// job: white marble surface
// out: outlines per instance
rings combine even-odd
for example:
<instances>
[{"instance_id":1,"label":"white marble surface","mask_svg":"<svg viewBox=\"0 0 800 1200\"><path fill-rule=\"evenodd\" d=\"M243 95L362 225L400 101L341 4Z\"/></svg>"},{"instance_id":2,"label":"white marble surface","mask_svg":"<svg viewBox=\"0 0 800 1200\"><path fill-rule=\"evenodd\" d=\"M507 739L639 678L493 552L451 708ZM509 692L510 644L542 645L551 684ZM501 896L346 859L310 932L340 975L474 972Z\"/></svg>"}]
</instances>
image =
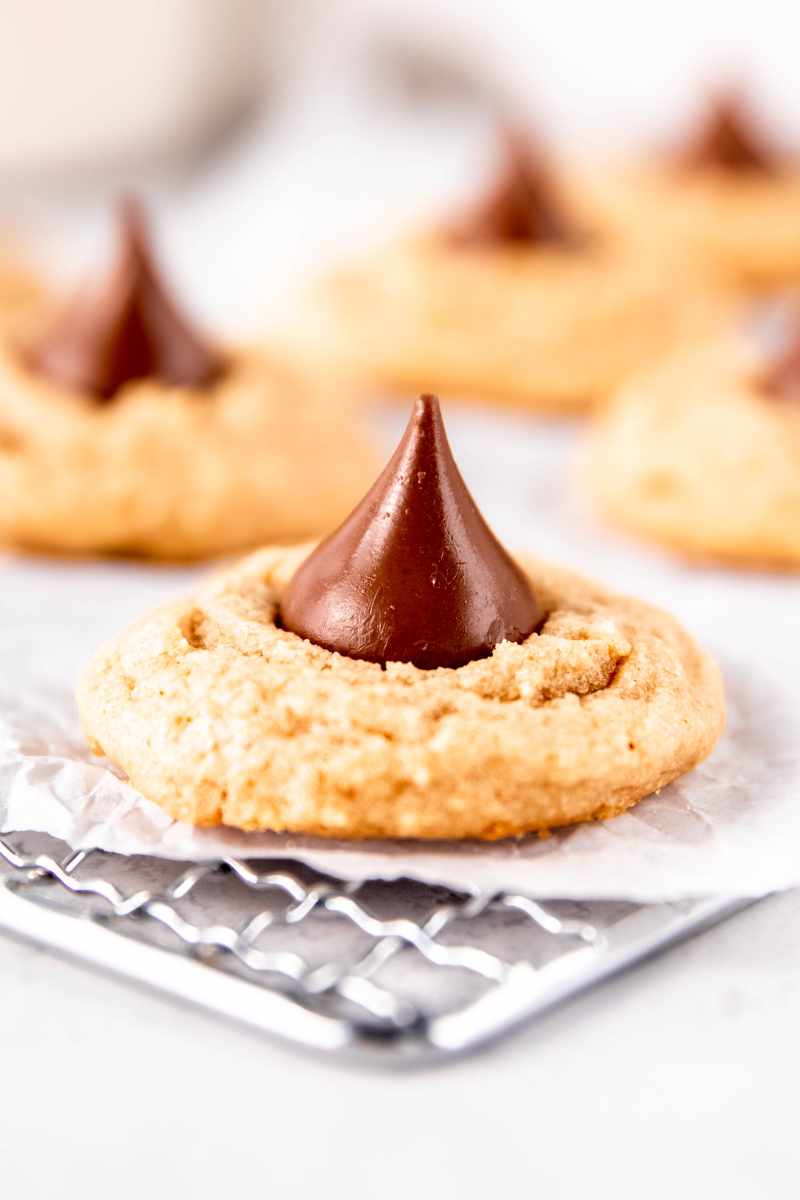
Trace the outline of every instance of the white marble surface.
<instances>
[{"instance_id":1,"label":"white marble surface","mask_svg":"<svg viewBox=\"0 0 800 1200\"><path fill-rule=\"evenodd\" d=\"M797 1012L800 995L800 895L789 894L763 902L724 925L562 1009L481 1057L424 1074L384 1075L324 1064L8 940L0 940L0 1195L95 1200L266 1194L394 1197L511 1195L632 1197L717 1196L733 1199L796 1197L800 1159L796 1135ZM158 190L165 231L174 236L173 261L186 286L196 286L203 312L233 327L257 301L274 302L299 268L378 227L382 213L400 211L393 186L413 169L420 193L441 190L444 167L420 156L412 139L373 147L368 119L319 134L318 113L305 114L314 135L301 144L283 128L255 132L191 187L170 181ZM0 670L13 679L73 677L92 645L147 604L183 584L191 571L7 559L0 563ZM780 581L689 571L638 552L593 528L576 510L567 517L573 553L589 545L621 588L639 582L646 562L650 598L673 607L700 634L752 654L755 616L767 599L769 619L759 627L757 652L762 663L796 685L799 656L796 589ZM480 441L466 425L457 437L465 471L501 535L525 543L505 465L488 463ZM75 199L58 213L74 236L75 256L91 237L95 205ZM528 465L532 500L542 485L534 435L518 449ZM537 549L562 558L561 532L553 528ZM441 119L438 138L454 161L460 156ZM365 150L382 157L379 170L367 169ZM329 203L323 220L315 192L322 187Z\"/></svg>"}]
</instances>

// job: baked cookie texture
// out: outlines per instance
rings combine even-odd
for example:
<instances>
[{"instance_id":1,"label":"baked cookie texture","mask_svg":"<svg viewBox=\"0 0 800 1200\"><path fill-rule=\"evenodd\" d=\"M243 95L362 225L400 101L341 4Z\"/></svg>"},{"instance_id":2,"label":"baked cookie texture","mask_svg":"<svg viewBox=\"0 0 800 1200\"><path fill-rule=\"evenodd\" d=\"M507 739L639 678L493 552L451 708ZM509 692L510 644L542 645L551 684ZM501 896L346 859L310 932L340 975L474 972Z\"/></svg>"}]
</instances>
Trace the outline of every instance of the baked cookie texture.
<instances>
[{"instance_id":1,"label":"baked cookie texture","mask_svg":"<svg viewBox=\"0 0 800 1200\"><path fill-rule=\"evenodd\" d=\"M708 334L730 313L731 299L688 260L683 263L649 248L644 255L624 241L600 234L583 249L570 249L549 245L452 246L440 235L411 239L388 247L361 264L342 269L318 283L304 299L290 340L313 358L391 390L432 390L484 402L550 413L578 411L606 398L630 373L680 345Z\"/></svg>"},{"instance_id":2,"label":"baked cookie texture","mask_svg":"<svg viewBox=\"0 0 800 1200\"><path fill-rule=\"evenodd\" d=\"M663 254L669 248L708 267L725 287L733 286L748 292L774 289L800 281L800 241L797 234L797 213L800 209L800 170L787 167L778 173L734 172L713 165L687 172L673 164L646 162L625 166L607 164L583 180L585 190L607 221L641 244L643 253Z\"/></svg>"},{"instance_id":3,"label":"baked cookie texture","mask_svg":"<svg viewBox=\"0 0 800 1200\"><path fill-rule=\"evenodd\" d=\"M236 351L224 378L207 390L173 387L153 380L128 383L107 405L55 385L27 370L17 349L0 345L0 541L21 547L70 553L115 553L184 560L250 548L265 540L294 540L332 528L349 510L376 473L376 459L355 428L349 400L264 352Z\"/></svg>"},{"instance_id":4,"label":"baked cookie texture","mask_svg":"<svg viewBox=\"0 0 800 1200\"><path fill-rule=\"evenodd\" d=\"M612 521L634 533L685 554L761 567L800 568L800 406L791 401L766 395L761 384L763 365L743 338L729 337L671 359L628 385L596 423L583 458L584 477L598 506Z\"/></svg>"},{"instance_id":5,"label":"baked cookie texture","mask_svg":"<svg viewBox=\"0 0 800 1200\"><path fill-rule=\"evenodd\" d=\"M540 630L521 644L499 643L491 656L454 669L421 670L406 663L381 665L345 658L284 631L276 621L282 593L311 545L257 552L188 599L157 608L97 653L80 685L78 699L84 727L93 747L125 770L136 788L175 818L207 826L223 823L249 830L287 831L345 838L494 839L617 814L690 769L710 752L725 722L722 686L717 667L668 614L535 560L521 560L550 612Z\"/></svg>"}]
</instances>

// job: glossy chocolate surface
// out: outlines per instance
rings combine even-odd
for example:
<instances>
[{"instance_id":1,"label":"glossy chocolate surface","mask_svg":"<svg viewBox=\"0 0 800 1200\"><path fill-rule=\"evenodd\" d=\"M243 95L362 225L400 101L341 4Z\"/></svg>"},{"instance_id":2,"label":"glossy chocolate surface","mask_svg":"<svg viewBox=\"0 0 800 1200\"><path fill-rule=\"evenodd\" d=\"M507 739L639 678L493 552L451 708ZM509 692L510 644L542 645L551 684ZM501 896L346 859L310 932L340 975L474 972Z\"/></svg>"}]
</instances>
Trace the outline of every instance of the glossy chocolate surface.
<instances>
[{"instance_id":1,"label":"glossy chocolate surface","mask_svg":"<svg viewBox=\"0 0 800 1200\"><path fill-rule=\"evenodd\" d=\"M26 360L32 371L61 386L107 402L126 384L134 380L155 379L169 385L204 388L215 382L226 368L223 358L183 317L161 279L153 257L143 212L138 202L127 200L120 207L115 258L106 274L82 287L35 344L26 350Z\"/></svg>"},{"instance_id":2,"label":"glossy chocolate surface","mask_svg":"<svg viewBox=\"0 0 800 1200\"><path fill-rule=\"evenodd\" d=\"M310 555L292 579L281 604L280 622L284 628L323 647L350 657L385 664L393 661L411 663L421 668L457 667L490 654L500 641L522 642L541 624L545 614L527 579L493 535L469 493L452 456L436 397L424 396L417 401L402 440L378 480L347 520Z\"/></svg>"}]
</instances>

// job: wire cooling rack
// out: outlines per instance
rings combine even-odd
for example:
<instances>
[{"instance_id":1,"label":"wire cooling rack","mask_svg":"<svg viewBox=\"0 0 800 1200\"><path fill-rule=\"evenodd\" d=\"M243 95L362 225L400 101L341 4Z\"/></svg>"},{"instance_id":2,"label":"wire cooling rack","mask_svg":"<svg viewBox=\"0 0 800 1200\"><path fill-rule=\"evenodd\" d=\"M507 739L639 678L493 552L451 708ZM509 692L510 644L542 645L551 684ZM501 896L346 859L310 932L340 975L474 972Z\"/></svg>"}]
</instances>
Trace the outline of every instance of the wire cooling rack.
<instances>
[{"instance_id":1,"label":"wire cooling rack","mask_svg":"<svg viewBox=\"0 0 800 1200\"><path fill-rule=\"evenodd\" d=\"M0 928L307 1048L388 1061L422 1061L466 1052L603 978L743 907L748 901L706 900L666 904L538 902L515 892L471 896L407 881L346 883L301 865L236 859L190 866L156 859L77 851L42 835L17 834L0 837Z\"/></svg>"}]
</instances>

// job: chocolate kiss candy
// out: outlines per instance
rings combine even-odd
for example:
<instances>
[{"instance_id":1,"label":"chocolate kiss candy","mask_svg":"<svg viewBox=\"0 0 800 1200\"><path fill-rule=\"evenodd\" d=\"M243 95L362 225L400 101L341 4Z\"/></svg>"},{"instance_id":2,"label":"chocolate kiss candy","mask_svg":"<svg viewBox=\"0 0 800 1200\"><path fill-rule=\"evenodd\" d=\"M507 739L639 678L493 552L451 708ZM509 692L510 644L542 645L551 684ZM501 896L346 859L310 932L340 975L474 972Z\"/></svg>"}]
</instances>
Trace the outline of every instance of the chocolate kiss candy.
<instances>
[{"instance_id":1,"label":"chocolate kiss candy","mask_svg":"<svg viewBox=\"0 0 800 1200\"><path fill-rule=\"evenodd\" d=\"M527 580L491 532L466 487L453 458L435 396L420 397L399 446L375 484L345 522L310 555L290 581L279 616L283 628L341 655L383 664L393 661L411 663L420 668L455 667L489 655L500 641L522 642L538 627L545 615Z\"/></svg>"},{"instance_id":2,"label":"chocolate kiss candy","mask_svg":"<svg viewBox=\"0 0 800 1200\"><path fill-rule=\"evenodd\" d=\"M778 168L775 156L752 126L741 98L734 92L720 95L715 99L703 125L696 136L680 155L682 165L689 168L718 167L733 172L749 172L772 173Z\"/></svg>"},{"instance_id":3,"label":"chocolate kiss candy","mask_svg":"<svg viewBox=\"0 0 800 1200\"><path fill-rule=\"evenodd\" d=\"M128 199L120 206L118 250L109 274L83 288L35 345L28 350L27 361L32 370L60 386L86 393L100 400L109 400L123 385L133 380L151 378L172 385L202 388L214 382L225 369L221 356L185 321L161 281L153 261L142 210L137 202Z\"/></svg>"},{"instance_id":4,"label":"chocolate kiss candy","mask_svg":"<svg viewBox=\"0 0 800 1200\"><path fill-rule=\"evenodd\" d=\"M493 188L467 216L450 229L450 240L459 245L471 245L520 242L524 243L573 245L585 239L563 212L549 172L542 158L524 138L512 131L506 131L504 135L507 162L503 173Z\"/></svg>"}]
</instances>

